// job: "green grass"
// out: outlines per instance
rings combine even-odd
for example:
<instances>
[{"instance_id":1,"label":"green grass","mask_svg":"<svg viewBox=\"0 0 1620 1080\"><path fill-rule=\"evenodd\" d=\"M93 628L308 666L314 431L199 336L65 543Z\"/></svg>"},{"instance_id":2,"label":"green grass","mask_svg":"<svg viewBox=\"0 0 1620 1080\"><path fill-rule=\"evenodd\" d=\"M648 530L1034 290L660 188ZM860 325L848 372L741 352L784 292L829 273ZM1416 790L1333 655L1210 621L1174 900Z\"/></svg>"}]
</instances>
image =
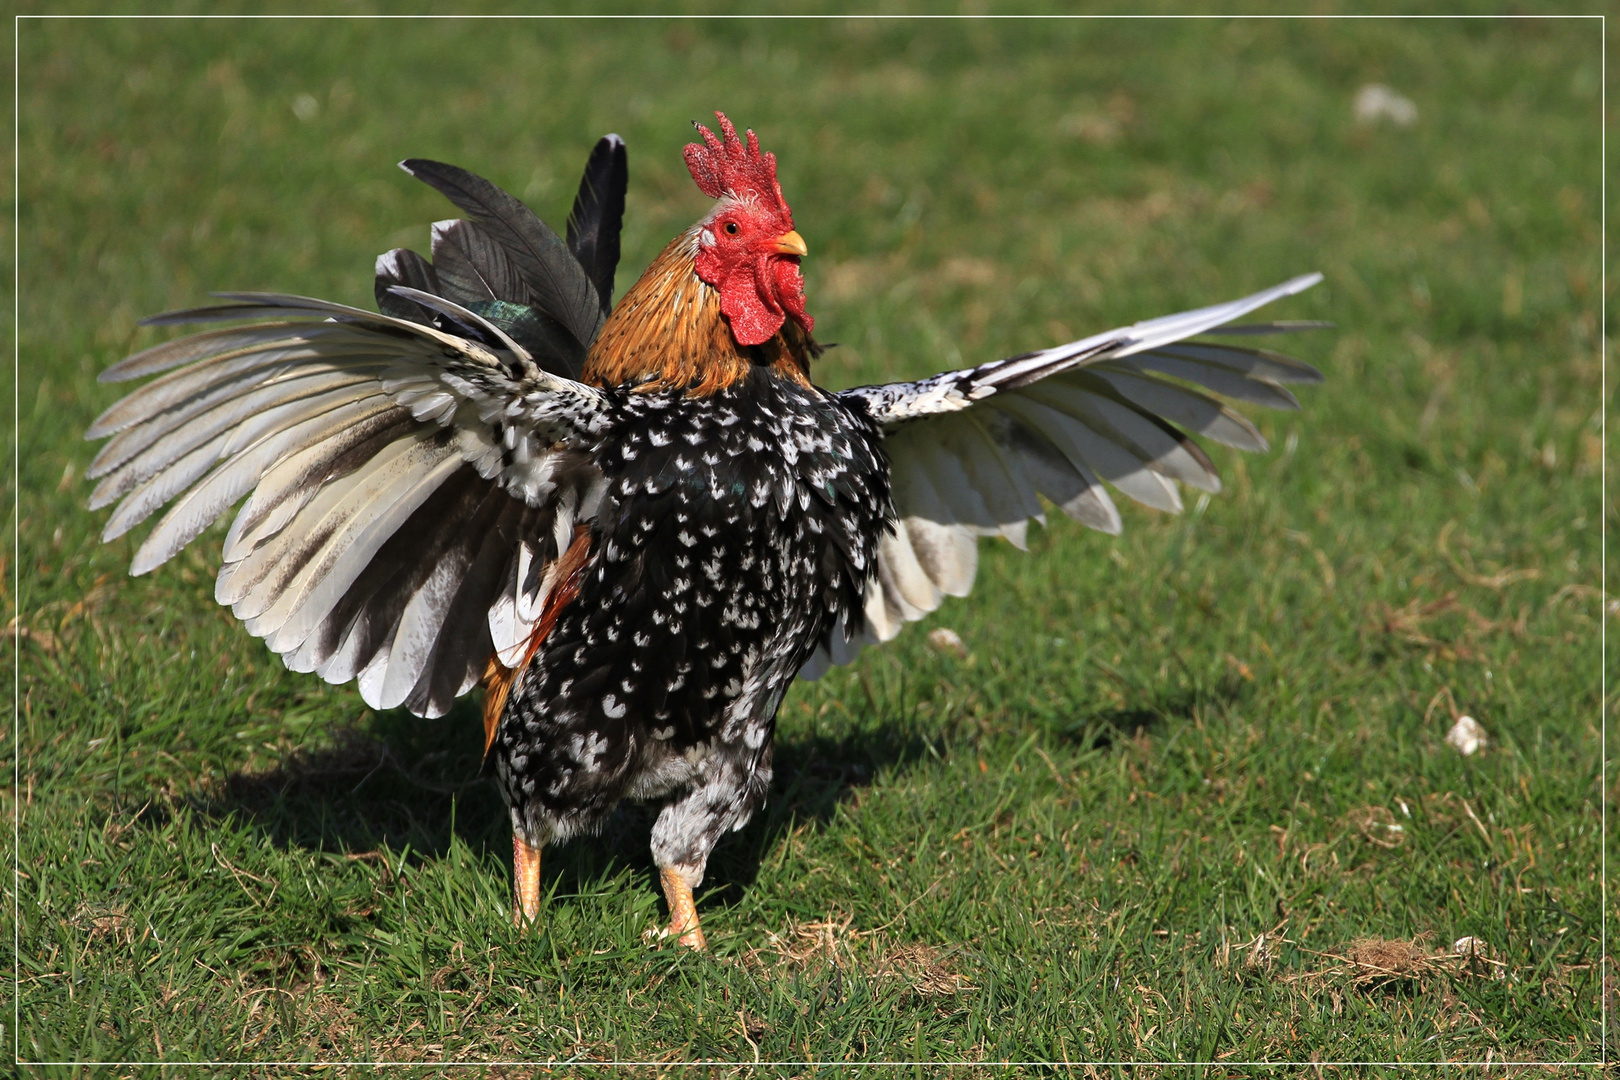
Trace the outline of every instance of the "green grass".
<instances>
[{"instance_id":1,"label":"green grass","mask_svg":"<svg viewBox=\"0 0 1620 1080\"><path fill-rule=\"evenodd\" d=\"M1599 29L1597 22L545 23L22 23L19 583L8 597L21 628L18 742L20 1028L0 1017L23 1060L721 1060L998 1060L1592 1060L1599 1053L1600 817L1600 492ZM1298 413L1256 416L1276 448L1249 459L1214 447L1227 490L1178 519L1128 507L1119 539L1056 520L1024 553L987 541L975 594L785 701L771 805L719 850L699 900L713 955L647 949L640 934L660 920L642 810L626 810L601 837L547 853L543 932L510 928L508 831L497 795L479 779L476 702L437 722L367 711L354 691L290 674L210 600L218 531L148 579L124 575L133 543L97 544L104 515L85 511L86 424L121 392L95 373L157 336L135 320L227 288L284 290L370 305L370 259L390 245L418 246L448 207L391 163L429 155L490 175L560 223L591 140L611 129L628 138L633 173L621 290L672 233L704 211L678 150L714 106L760 131L812 252L805 269L830 385L909 375L1009 354L1324 270L1328 283L1274 312L1338 325L1289 345L1328 375ZM1491 964L1422 960L1386 979L1352 963L1377 938L1441 952L1465 934L1489 943ZM1356 125L1350 102L1366 82L1387 82L1419 106L1413 127ZM1492 742L1467 760L1442 743L1455 709L1480 719ZM955 628L972 654L964 661L926 647L933 626Z\"/></svg>"}]
</instances>

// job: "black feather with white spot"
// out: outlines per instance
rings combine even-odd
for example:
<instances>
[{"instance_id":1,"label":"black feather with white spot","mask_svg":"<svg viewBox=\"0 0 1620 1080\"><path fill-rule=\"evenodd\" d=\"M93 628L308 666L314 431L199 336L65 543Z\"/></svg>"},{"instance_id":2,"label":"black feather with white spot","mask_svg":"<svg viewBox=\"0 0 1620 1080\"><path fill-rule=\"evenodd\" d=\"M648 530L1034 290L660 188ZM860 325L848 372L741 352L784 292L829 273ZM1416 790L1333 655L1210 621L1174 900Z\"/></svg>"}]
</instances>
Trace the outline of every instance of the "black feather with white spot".
<instances>
[{"instance_id":1,"label":"black feather with white spot","mask_svg":"<svg viewBox=\"0 0 1620 1080\"><path fill-rule=\"evenodd\" d=\"M667 800L652 839L658 863L702 866L717 836L746 822L768 788L774 717L786 689L815 646L839 623L858 627L865 588L893 514L880 435L864 409L761 368L717 394L611 392L609 432L593 453L607 479L580 588L513 689L496 735L497 771L518 829L538 845L590 830L621 797Z\"/></svg>"}]
</instances>

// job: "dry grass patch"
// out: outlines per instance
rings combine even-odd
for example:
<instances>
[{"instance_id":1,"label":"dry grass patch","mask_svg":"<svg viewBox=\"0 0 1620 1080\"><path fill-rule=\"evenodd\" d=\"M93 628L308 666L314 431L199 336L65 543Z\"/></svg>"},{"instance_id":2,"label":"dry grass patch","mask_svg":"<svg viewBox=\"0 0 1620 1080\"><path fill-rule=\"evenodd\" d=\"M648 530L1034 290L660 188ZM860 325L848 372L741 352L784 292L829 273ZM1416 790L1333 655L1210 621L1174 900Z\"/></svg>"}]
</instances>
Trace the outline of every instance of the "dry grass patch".
<instances>
[{"instance_id":1,"label":"dry grass patch","mask_svg":"<svg viewBox=\"0 0 1620 1080\"><path fill-rule=\"evenodd\" d=\"M1352 941L1340 952L1314 953L1323 963L1321 967L1291 977L1288 981L1318 981L1345 984L1359 990L1374 990L1400 983L1422 986L1436 980L1459 977L1502 978L1507 975L1507 964L1492 958L1490 946L1479 938L1467 937L1458 939L1449 950L1429 949L1426 934L1412 939L1359 938Z\"/></svg>"},{"instance_id":2,"label":"dry grass patch","mask_svg":"<svg viewBox=\"0 0 1620 1080\"><path fill-rule=\"evenodd\" d=\"M978 986L956 968L959 956L923 942L897 944L885 938L883 930L863 931L854 928L852 915L811 922L791 922L782 933L769 933L766 946L748 949L739 960L746 967L762 972L817 972L832 968L845 973L860 974L876 982L896 981L903 984L913 993L924 997L952 996L977 990Z\"/></svg>"},{"instance_id":3,"label":"dry grass patch","mask_svg":"<svg viewBox=\"0 0 1620 1080\"><path fill-rule=\"evenodd\" d=\"M1409 837L1403 825L1395 820L1393 812L1387 806L1369 805L1354 809L1346 815L1346 820L1365 841L1379 847L1391 849L1404 845Z\"/></svg>"},{"instance_id":4,"label":"dry grass patch","mask_svg":"<svg viewBox=\"0 0 1620 1080\"><path fill-rule=\"evenodd\" d=\"M120 904L105 905L82 902L76 908L70 921L75 927L88 932L87 946L93 945L102 938L108 938L115 944L126 946L132 945L133 937L125 907Z\"/></svg>"}]
</instances>

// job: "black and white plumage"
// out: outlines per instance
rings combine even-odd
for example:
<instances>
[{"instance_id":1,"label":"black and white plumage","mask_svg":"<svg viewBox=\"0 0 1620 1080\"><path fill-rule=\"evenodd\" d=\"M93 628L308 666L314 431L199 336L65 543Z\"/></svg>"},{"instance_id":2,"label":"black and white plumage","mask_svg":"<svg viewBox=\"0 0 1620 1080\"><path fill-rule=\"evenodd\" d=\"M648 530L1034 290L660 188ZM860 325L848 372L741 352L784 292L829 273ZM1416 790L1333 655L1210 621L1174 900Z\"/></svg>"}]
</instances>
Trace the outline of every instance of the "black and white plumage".
<instances>
[{"instance_id":1,"label":"black and white plumage","mask_svg":"<svg viewBox=\"0 0 1620 1080\"><path fill-rule=\"evenodd\" d=\"M680 391L617 394L610 431L593 453L606 478L582 583L534 660L517 679L497 736L499 776L510 805L524 808L520 826L537 846L591 828L622 796L669 801L652 834L658 864L701 868L720 833L745 824L768 787L771 736L780 699L818 641L857 614L891 505L877 428L858 407L758 368L741 382L704 398L689 399Z\"/></svg>"},{"instance_id":2,"label":"black and white plumage","mask_svg":"<svg viewBox=\"0 0 1620 1080\"><path fill-rule=\"evenodd\" d=\"M1272 408L1298 407L1282 384L1320 380L1314 368L1260 348L1186 340L1206 333L1275 333L1312 324L1231 325L1253 310L1315 284L1311 274L1239 301L1134 325L1045 351L917 381L828 393L807 378L816 351L796 284L802 241L774 184L774 162L722 122L726 137L687 151L695 178L719 200L713 212L673 243L614 310L611 299L626 178L623 142L610 135L594 151L564 241L496 185L451 166L413 160L404 165L472 217L434 225L432 261L400 248L377 260L377 314L309 298L237 292L223 306L173 313L152 322L249 321L158 345L109 368L104 381L160 376L107 410L87 434L109 440L91 467L94 508L117 504L102 536L110 541L172 503L137 551L132 573L152 571L241 501L225 543L215 595L293 669L357 685L368 705L436 716L485 679L487 724L498 782L512 810L521 913L535 916L539 847L593 829L622 797L662 804L652 843L683 942L703 944L689 896L719 835L743 825L767 793L775 712L795 674L815 675L971 589L978 537L998 533L1022 547L1028 519L1044 520L1042 497L1087 526L1116 533L1122 524L1105 484L1157 509L1179 511L1178 483L1218 491L1214 468L1191 434L1250 451L1266 445L1251 423L1205 391ZM745 267L745 300L728 299L739 278L711 268L735 217L764 215Z\"/></svg>"}]
</instances>

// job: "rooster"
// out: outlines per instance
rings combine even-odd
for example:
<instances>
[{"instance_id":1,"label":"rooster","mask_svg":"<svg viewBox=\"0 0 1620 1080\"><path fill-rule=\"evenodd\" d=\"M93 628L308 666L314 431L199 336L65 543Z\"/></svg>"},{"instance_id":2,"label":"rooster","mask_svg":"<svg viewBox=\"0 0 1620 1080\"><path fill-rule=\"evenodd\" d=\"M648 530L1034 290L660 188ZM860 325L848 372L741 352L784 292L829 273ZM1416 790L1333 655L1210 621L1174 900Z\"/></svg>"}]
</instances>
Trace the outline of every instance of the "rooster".
<instances>
[{"instance_id":1,"label":"rooster","mask_svg":"<svg viewBox=\"0 0 1620 1080\"><path fill-rule=\"evenodd\" d=\"M443 163L402 162L471 217L434 225L432 261L400 248L377 260L377 313L300 296L220 293L226 304L155 316L149 323L245 322L156 345L107 369L104 382L162 375L106 410L87 435L110 439L91 467L94 509L118 501L102 536L110 541L173 502L134 555L132 574L154 570L245 497L225 539L215 595L294 670L357 686L367 705L441 716L457 697L484 684L485 753L512 816L516 923L539 917L541 849L593 831L624 798L659 805L650 843L669 909L668 937L705 948L693 897L717 840L746 824L768 795L775 714L794 677L814 677L971 588L978 537L998 533L1022 548L1028 519L1044 520L1041 497L1089 527L1116 534L1122 523L1104 481L1152 508L1179 511L1178 483L1217 492L1216 470L1190 434L1254 452L1267 445L1255 426L1203 390L1261 406L1297 408L1283 384L1320 381L1315 369L1264 349L1186 340L1198 335L1281 332L1313 323L1232 324L1237 318L1321 280L1310 274L1245 298L918 381L826 392L810 378L818 353L799 264L808 251L777 181L775 158L717 112L719 134L701 125L684 161L713 208L670 243L614 307L611 302L627 176L624 143L609 135L593 151L563 240L495 184Z\"/></svg>"}]
</instances>

